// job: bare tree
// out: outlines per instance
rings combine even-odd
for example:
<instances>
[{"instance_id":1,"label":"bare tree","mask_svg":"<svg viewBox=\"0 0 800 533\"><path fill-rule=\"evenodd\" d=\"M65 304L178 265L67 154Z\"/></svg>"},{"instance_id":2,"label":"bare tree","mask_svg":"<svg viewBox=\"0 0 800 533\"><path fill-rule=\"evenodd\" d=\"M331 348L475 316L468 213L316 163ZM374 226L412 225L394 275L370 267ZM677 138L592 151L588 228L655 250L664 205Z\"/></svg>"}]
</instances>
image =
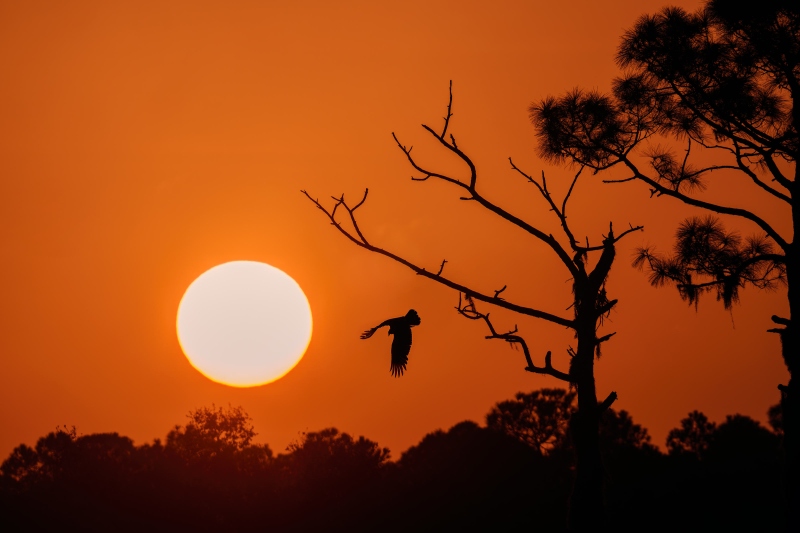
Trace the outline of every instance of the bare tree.
<instances>
[{"instance_id":1,"label":"bare tree","mask_svg":"<svg viewBox=\"0 0 800 533\"><path fill-rule=\"evenodd\" d=\"M349 203L344 196L334 197L332 207L328 208L305 191L301 191L326 215L334 227L357 246L389 258L407 267L417 274L457 291L459 295L457 311L466 318L482 322L488 330L487 339L499 339L521 348L528 372L548 375L577 388L578 408L570 423L576 450L576 478L570 506L569 527L577 529L596 527L604 522L603 499L603 474L598 435L599 416L617 399L613 391L600 403L597 398L594 374L594 358L599 355L601 345L616 333L598 334L603 322L617 303L606 295L605 283L616 254L615 245L623 236L643 228L631 226L616 236L610 223L608 232L598 245L580 244L568 222L567 213L568 202L582 174L581 169L575 174L563 199L559 202L552 196L543 172L540 181L522 170L509 159L512 170L534 186L560 224L563 236L561 240L509 212L484 196L478 189L478 171L473 161L459 146L454 135L448 132L452 116L452 81L449 101L443 127L439 133L425 124L421 125L445 150L455 155L468 168L469 176L466 181L423 167L412 155L412 147L403 145L393 132L393 138L413 169L419 174L411 180L423 182L432 179L447 183L462 193L462 199L476 202L487 210L526 232L558 257L571 278L573 286L572 317L559 316L529 305L508 300L503 296L506 286L496 290L480 289L466 282L458 281L445 274L446 259L435 269L429 270L371 242L357 221L356 211L364 205L369 189L356 204ZM559 370L552 365L550 350L545 353L542 364L535 363L528 344L515 327L507 331L498 330L487 312L479 311L476 300L574 330L578 346L567 350L571 358L568 371ZM599 255L591 265L590 256Z\"/></svg>"},{"instance_id":2,"label":"bare tree","mask_svg":"<svg viewBox=\"0 0 800 533\"><path fill-rule=\"evenodd\" d=\"M549 97L531 106L531 117L540 139L540 154L554 161L566 161L600 171L616 167L627 171L612 183L635 181L648 185L651 197L672 198L712 214L688 219L679 227L673 255L660 254L649 248L640 249L636 264L650 270L653 285L674 284L682 297L695 305L703 294L712 291L727 308L738 300L741 287L769 289L786 286L789 317L772 316L782 353L790 378L788 385L779 385L785 427L784 440L792 531L800 528L800 275L800 218L798 158L800 154L800 12L797 1L769 0L756 5L718 0L706 0L704 7L692 14L678 8L666 8L655 15L645 15L623 36L616 60L625 71L614 83L611 94L574 90L559 97ZM786 230L768 221L773 213L718 203L698 194L713 177L752 195L767 198L793 222ZM725 229L718 216L751 226L757 233L747 239ZM683 153L671 148L684 145Z\"/></svg>"}]
</instances>

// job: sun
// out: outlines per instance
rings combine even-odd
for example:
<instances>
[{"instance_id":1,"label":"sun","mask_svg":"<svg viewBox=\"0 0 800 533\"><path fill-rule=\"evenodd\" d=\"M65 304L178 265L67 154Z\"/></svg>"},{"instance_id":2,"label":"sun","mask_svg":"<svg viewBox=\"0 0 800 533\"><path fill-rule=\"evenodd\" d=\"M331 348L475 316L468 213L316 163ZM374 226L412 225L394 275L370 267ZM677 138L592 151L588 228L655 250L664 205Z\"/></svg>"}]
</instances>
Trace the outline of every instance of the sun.
<instances>
[{"instance_id":1,"label":"sun","mask_svg":"<svg viewBox=\"0 0 800 533\"><path fill-rule=\"evenodd\" d=\"M312 318L309 303L301 288L290 276L268 264L251 261L234 261L215 266L198 277L187 289L179 305L177 315L177 332L180 345L189 362L200 372L213 381L236 387L250 387L267 384L283 377L302 359L310 341L312 330Z\"/></svg>"}]
</instances>

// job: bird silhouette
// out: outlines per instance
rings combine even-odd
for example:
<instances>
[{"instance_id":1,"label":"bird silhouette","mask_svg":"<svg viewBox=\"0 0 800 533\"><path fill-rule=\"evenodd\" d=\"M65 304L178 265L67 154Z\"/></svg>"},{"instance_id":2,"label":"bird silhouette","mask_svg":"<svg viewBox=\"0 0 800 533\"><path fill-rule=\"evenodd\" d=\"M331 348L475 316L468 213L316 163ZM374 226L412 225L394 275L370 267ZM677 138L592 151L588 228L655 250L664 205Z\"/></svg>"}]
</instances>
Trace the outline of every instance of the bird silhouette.
<instances>
[{"instance_id":1,"label":"bird silhouette","mask_svg":"<svg viewBox=\"0 0 800 533\"><path fill-rule=\"evenodd\" d=\"M380 327L389 326L388 334L394 336L391 348L391 361L390 372L395 377L399 377L404 374L408 360L408 356L412 343L412 337L411 328L422 323L418 314L413 308L404 316L393 318L386 320L379 325L366 331L361 335L360 339L369 339Z\"/></svg>"}]
</instances>

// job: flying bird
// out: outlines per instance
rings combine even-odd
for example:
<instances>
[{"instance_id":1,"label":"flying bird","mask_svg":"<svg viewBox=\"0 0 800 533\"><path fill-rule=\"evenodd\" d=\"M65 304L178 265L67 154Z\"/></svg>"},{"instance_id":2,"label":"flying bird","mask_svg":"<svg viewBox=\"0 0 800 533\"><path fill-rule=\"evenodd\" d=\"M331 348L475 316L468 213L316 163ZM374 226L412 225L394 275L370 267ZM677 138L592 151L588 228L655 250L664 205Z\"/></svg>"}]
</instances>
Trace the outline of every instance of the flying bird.
<instances>
[{"instance_id":1,"label":"flying bird","mask_svg":"<svg viewBox=\"0 0 800 533\"><path fill-rule=\"evenodd\" d=\"M369 339L380 327L389 326L388 334L394 336L391 348L391 364L390 368L391 374L395 377L403 376L408 360L408 356L412 343L412 338L411 327L419 325L421 322L419 315L413 308L404 316L393 318L386 320L379 325L366 331L361 335L360 339Z\"/></svg>"}]
</instances>

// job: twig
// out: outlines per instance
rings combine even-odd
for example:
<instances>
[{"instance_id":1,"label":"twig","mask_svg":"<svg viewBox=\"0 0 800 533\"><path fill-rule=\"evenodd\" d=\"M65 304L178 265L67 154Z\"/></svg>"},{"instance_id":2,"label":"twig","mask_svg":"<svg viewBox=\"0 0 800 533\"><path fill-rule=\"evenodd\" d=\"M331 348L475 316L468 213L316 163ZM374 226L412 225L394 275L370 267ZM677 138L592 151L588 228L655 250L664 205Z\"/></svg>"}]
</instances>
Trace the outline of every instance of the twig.
<instances>
[{"instance_id":1,"label":"twig","mask_svg":"<svg viewBox=\"0 0 800 533\"><path fill-rule=\"evenodd\" d=\"M449 85L449 100L447 108L447 114L445 118L444 126L440 137L443 138L445 137L449 124L450 118L453 116L452 111L453 94L452 91L452 80L450 80ZM453 143L455 144L454 138Z\"/></svg>"}]
</instances>

